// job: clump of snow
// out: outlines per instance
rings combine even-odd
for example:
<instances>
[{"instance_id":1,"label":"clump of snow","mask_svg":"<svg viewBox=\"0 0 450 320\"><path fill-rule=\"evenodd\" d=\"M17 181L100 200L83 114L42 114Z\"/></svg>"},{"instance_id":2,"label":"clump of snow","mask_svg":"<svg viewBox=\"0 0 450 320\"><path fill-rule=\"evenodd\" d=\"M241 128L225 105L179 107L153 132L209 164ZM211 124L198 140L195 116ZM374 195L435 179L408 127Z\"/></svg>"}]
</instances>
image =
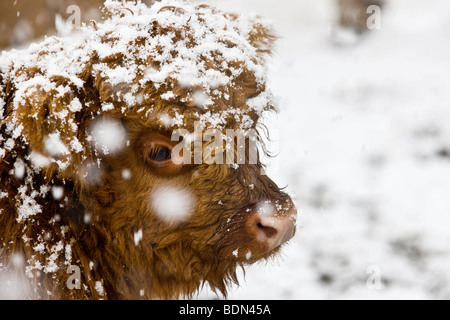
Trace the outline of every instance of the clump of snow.
<instances>
[{"instance_id":1,"label":"clump of snow","mask_svg":"<svg viewBox=\"0 0 450 320\"><path fill-rule=\"evenodd\" d=\"M95 289L100 296L104 296L105 295L105 291L103 285L101 281L96 281L95 284Z\"/></svg>"},{"instance_id":2,"label":"clump of snow","mask_svg":"<svg viewBox=\"0 0 450 320\"><path fill-rule=\"evenodd\" d=\"M153 190L150 196L149 203L150 208L157 216L160 219L165 223L171 225L178 224L187 220L190 216L194 207L194 201L192 193L187 189L171 186L162 186Z\"/></svg>"},{"instance_id":3,"label":"clump of snow","mask_svg":"<svg viewBox=\"0 0 450 320\"><path fill-rule=\"evenodd\" d=\"M45 139L44 143L46 152L51 155L56 156L67 154L69 154L69 151L63 142L61 141L59 132L58 132L51 134Z\"/></svg>"},{"instance_id":4,"label":"clump of snow","mask_svg":"<svg viewBox=\"0 0 450 320\"><path fill-rule=\"evenodd\" d=\"M40 152L33 151L29 156L29 158L32 164L34 169L38 172L43 168L47 167L51 162L51 159L39 153Z\"/></svg>"},{"instance_id":5,"label":"clump of snow","mask_svg":"<svg viewBox=\"0 0 450 320\"><path fill-rule=\"evenodd\" d=\"M13 139L9 138L9 140L8 138L4 144L4 148L5 146L6 150L10 150L9 151L13 149L15 145L15 143Z\"/></svg>"},{"instance_id":6,"label":"clump of snow","mask_svg":"<svg viewBox=\"0 0 450 320\"><path fill-rule=\"evenodd\" d=\"M75 153L79 153L83 151L84 150L83 147L79 141L75 136L70 143L71 150L75 152Z\"/></svg>"},{"instance_id":7,"label":"clump of snow","mask_svg":"<svg viewBox=\"0 0 450 320\"><path fill-rule=\"evenodd\" d=\"M3 118L4 108L6 104L3 98L1 96L0 99L0 118Z\"/></svg>"},{"instance_id":8,"label":"clump of snow","mask_svg":"<svg viewBox=\"0 0 450 320\"><path fill-rule=\"evenodd\" d=\"M54 273L58 271L60 267L59 262L60 256L64 253L65 260L64 265L70 265L72 260L72 247L73 239L69 240L71 242L64 245L62 239L52 246L47 243L52 237L51 233L47 233L43 236L38 234L37 239L28 239L35 242L32 248L37 255L32 255L30 259L27 262L25 268L25 274L31 279L38 277L41 271L47 273ZM61 232L63 236L68 232L68 226L61 226Z\"/></svg>"},{"instance_id":9,"label":"clump of snow","mask_svg":"<svg viewBox=\"0 0 450 320\"><path fill-rule=\"evenodd\" d=\"M57 263L57 259L58 259L60 254L64 248L62 241L59 241L58 243L50 248L50 255L46 260L46 264L42 270L46 273L52 273L56 272L59 268L59 267Z\"/></svg>"},{"instance_id":10,"label":"clump of snow","mask_svg":"<svg viewBox=\"0 0 450 320\"><path fill-rule=\"evenodd\" d=\"M174 93L172 92L174 91L169 91L165 93L164 92L161 96L160 95L161 99L166 100L170 100L175 98L176 97Z\"/></svg>"},{"instance_id":11,"label":"clump of snow","mask_svg":"<svg viewBox=\"0 0 450 320\"><path fill-rule=\"evenodd\" d=\"M82 110L82 105L80 101L77 97L75 97L68 106L69 110L73 113L78 112Z\"/></svg>"},{"instance_id":12,"label":"clump of snow","mask_svg":"<svg viewBox=\"0 0 450 320\"><path fill-rule=\"evenodd\" d=\"M72 261L72 246L70 244L66 244L65 249L65 260L64 264L66 265L70 265Z\"/></svg>"},{"instance_id":13,"label":"clump of snow","mask_svg":"<svg viewBox=\"0 0 450 320\"><path fill-rule=\"evenodd\" d=\"M102 111L109 111L114 109L115 108L113 104L111 103L104 103L102 106Z\"/></svg>"},{"instance_id":14,"label":"clump of snow","mask_svg":"<svg viewBox=\"0 0 450 320\"><path fill-rule=\"evenodd\" d=\"M200 90L195 90L193 94L193 98L195 105L201 108L206 108L214 103L212 100L204 91Z\"/></svg>"},{"instance_id":15,"label":"clump of snow","mask_svg":"<svg viewBox=\"0 0 450 320\"><path fill-rule=\"evenodd\" d=\"M36 198L39 194L35 189L29 195L27 190L28 188L26 184L18 189L19 200L18 198L18 208L17 213L18 215L16 219L19 223L37 214L42 212L42 206L37 203Z\"/></svg>"}]
</instances>

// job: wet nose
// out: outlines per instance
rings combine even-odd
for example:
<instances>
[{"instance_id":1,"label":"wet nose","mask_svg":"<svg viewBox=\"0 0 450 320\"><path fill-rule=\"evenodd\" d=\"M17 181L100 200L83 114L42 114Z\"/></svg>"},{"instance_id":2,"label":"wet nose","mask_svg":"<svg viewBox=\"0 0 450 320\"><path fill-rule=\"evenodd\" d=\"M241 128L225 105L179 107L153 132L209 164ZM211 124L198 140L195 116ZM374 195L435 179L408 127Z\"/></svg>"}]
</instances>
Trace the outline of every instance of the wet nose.
<instances>
[{"instance_id":1,"label":"wet nose","mask_svg":"<svg viewBox=\"0 0 450 320\"><path fill-rule=\"evenodd\" d=\"M249 232L256 238L256 240L267 245L267 251L270 251L278 247L292 238L295 232L295 225L297 212L294 207L282 215L275 214L271 215L263 214L256 212L249 218L248 223Z\"/></svg>"}]
</instances>

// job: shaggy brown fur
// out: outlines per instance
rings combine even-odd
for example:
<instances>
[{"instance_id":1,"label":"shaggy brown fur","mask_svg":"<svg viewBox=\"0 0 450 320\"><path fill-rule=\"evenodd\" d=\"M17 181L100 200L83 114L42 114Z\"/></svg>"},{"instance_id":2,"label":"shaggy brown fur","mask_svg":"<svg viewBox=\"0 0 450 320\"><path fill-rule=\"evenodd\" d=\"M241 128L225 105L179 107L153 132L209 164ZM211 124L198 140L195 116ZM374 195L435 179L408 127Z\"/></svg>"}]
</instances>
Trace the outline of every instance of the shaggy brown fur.
<instances>
[{"instance_id":1,"label":"shaggy brown fur","mask_svg":"<svg viewBox=\"0 0 450 320\"><path fill-rule=\"evenodd\" d=\"M52 74L41 62L76 53L67 51L58 39L50 39L34 48L25 60L33 59L34 68L25 63L11 61L0 75L0 144L0 225L0 268L13 278L18 278L26 298L53 299L164 299L190 296L206 282L215 290L224 294L230 282L236 282L236 268L272 256L280 249L269 251L247 231L246 222L255 211L255 205L262 200L282 201L289 208L281 210L292 212L292 201L266 176L261 174L262 164L247 164L234 168L227 165L187 165L177 172L162 172L145 161L146 141L155 135L169 138L172 130L180 127L194 131L194 121L210 119L219 114L223 117L222 130L241 127L244 122L256 128L262 112L248 106L249 99L257 97L266 90L265 84L244 61L229 61L217 51L212 61L205 54L203 63L209 68L229 77L233 80L210 91L209 96L214 103L205 110L192 101L193 92L199 87L185 87L169 76L158 84L146 79L140 69L131 83L115 83L95 67L103 64L111 68L129 65L130 61L139 66L151 66L157 70L162 66L157 56L147 56L144 62L140 53L149 42L161 35L173 35L173 43L184 42L193 47L197 45L188 24L196 18L201 22L206 11L224 17L232 23L239 16L222 13L206 6L198 6L182 30L160 24L156 18L153 24L139 27L145 28L148 37L137 36L123 53L102 57L100 51L86 49L86 39L77 46L84 49L88 58L75 61L80 67L75 80L61 70L61 75ZM149 196L156 187L167 184L189 188L195 200L195 209L188 221L175 225L167 224L160 220L148 205ZM117 152L101 152L93 146L89 128L97 121L115 120L122 124L127 136L125 147ZM251 24L246 46L255 50L253 64L262 65L274 39L271 30L256 20ZM70 153L49 154L45 139L54 132L59 132L61 142L71 149ZM81 289L69 289L66 285L69 264L81 267ZM94 28L90 32L101 39L101 44L116 44L118 35L114 32L102 33ZM119 9L108 13L121 21L141 10L130 5L127 10ZM157 14L183 15L183 9L165 5ZM184 120L170 128L161 123L161 115ZM64 187L63 199L56 199L49 190L54 186ZM125 98L128 92L140 97L135 103L126 103ZM48 160L40 168L36 164L36 153ZM136 243L134 235L141 230L143 239ZM234 47L233 39L225 39L227 47ZM74 101L79 102L83 108L71 108ZM23 175L17 174L21 163L25 171ZM174 93L166 99L161 97L170 90ZM179 54L175 51L169 51L173 59ZM231 106L240 112L228 113ZM123 169L129 170L130 175L124 177ZM272 110L270 103L263 110ZM166 54L161 46L159 54ZM113 108L104 108L112 103Z\"/></svg>"}]
</instances>

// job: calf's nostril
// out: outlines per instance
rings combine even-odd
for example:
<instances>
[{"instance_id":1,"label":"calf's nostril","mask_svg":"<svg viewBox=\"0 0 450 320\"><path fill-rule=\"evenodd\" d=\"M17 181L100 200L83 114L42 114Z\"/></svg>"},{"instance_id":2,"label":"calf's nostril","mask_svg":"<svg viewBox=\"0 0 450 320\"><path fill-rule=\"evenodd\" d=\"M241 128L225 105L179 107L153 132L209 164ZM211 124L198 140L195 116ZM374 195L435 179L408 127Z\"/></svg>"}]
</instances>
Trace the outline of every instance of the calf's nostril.
<instances>
[{"instance_id":1,"label":"calf's nostril","mask_svg":"<svg viewBox=\"0 0 450 320\"><path fill-rule=\"evenodd\" d=\"M267 238L271 238L277 235L277 230L275 228L268 226L263 225L260 220L257 224L258 229L259 229L264 232Z\"/></svg>"}]
</instances>

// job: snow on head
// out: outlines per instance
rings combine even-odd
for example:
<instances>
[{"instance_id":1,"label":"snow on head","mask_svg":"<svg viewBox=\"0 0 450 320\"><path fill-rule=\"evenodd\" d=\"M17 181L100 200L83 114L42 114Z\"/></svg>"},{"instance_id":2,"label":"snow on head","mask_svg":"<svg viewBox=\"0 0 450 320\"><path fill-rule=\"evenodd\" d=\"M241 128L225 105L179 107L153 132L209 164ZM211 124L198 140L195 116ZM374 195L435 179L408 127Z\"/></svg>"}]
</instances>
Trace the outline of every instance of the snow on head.
<instances>
[{"instance_id":1,"label":"snow on head","mask_svg":"<svg viewBox=\"0 0 450 320\"><path fill-rule=\"evenodd\" d=\"M151 194L150 197L149 205L151 209L157 216L161 220L165 223L171 225L177 224L186 221L192 213L194 206L194 201L192 193L189 190L172 186L164 186L155 189Z\"/></svg>"},{"instance_id":2,"label":"snow on head","mask_svg":"<svg viewBox=\"0 0 450 320\"><path fill-rule=\"evenodd\" d=\"M209 96L202 91L200 90L196 90L193 95L193 98L195 105L201 108L204 108L208 106L209 105L213 104L213 102L209 97Z\"/></svg>"},{"instance_id":3,"label":"snow on head","mask_svg":"<svg viewBox=\"0 0 450 320\"><path fill-rule=\"evenodd\" d=\"M94 66L94 72L104 78L115 92L118 101L124 102L129 107L145 102L146 96L140 94L140 88L150 85L156 88L163 88L160 94L161 99L168 101L178 100L202 107L212 104L215 98L227 98L243 78L249 78L243 74L251 72L256 82L255 87L257 91L248 105L250 109L258 113L271 108L273 102L272 95L265 84L266 80L265 53L269 51L272 31L268 22L253 14L239 16L222 12L215 8L204 5L197 6L187 1L179 0L164 0L156 3L149 8L140 3L134 4L130 2L121 3L117 1L107 0L105 4L105 10L110 17L104 24L100 24L89 40L98 42L90 46L96 50L101 59L118 55L124 58L121 65L101 63ZM178 86L192 92L186 96L181 95L180 90L173 90ZM134 47L137 40L146 39L144 44L138 48ZM105 34L111 35L113 42L103 41ZM147 65L138 65L136 61L148 61ZM224 109L235 109L236 106L229 105ZM113 106L109 104L106 110L112 110Z\"/></svg>"},{"instance_id":4,"label":"snow on head","mask_svg":"<svg viewBox=\"0 0 450 320\"><path fill-rule=\"evenodd\" d=\"M38 171L43 168L47 167L51 162L51 159L43 155L38 152L34 152L34 151L30 153L29 157L32 164L35 170Z\"/></svg>"},{"instance_id":5,"label":"snow on head","mask_svg":"<svg viewBox=\"0 0 450 320\"><path fill-rule=\"evenodd\" d=\"M8 124L8 131L12 137L5 137L4 149L0 149L0 157L15 147L15 139L19 137L27 144L34 128L22 126L27 117L39 118L42 114L25 112L30 106L42 104L42 94L51 102L49 121L58 129L52 132L43 132L44 148L34 150L47 158L35 156L37 168L43 168L55 162L64 170L70 166L69 154L74 153L89 157L88 137L82 141L76 133L85 130L79 116L85 118L114 113L120 110L123 115L130 109L151 108L157 94L163 101L176 101L203 109L211 109L211 114L199 115L201 121L210 126L222 125L220 112L225 112L224 117L243 112L255 112L260 115L266 110L272 108L273 100L267 85L265 61L273 38L270 23L255 14L241 15L227 13L207 5L198 5L182 0L162 0L149 7L139 1L122 1L106 0L104 6L106 20L102 23L82 27L77 38L48 37L40 44L32 44L28 49L3 52L0 58L0 71L3 83L13 82L16 89L11 102L11 119ZM93 143L99 155L106 155L120 149L124 140L123 128L120 124L95 122L92 128ZM86 78L92 79L101 90L98 101L85 99L78 95L86 86ZM246 105L241 108L232 103L233 92L241 87L252 88L256 91L247 94L251 99L240 102ZM162 117L161 121L164 126L179 126L181 122ZM0 116L5 108L5 97L0 97ZM32 76L23 70L40 70ZM64 156L64 163L51 157ZM221 98L222 104L215 103ZM147 94L155 88L155 93Z\"/></svg>"}]
</instances>

